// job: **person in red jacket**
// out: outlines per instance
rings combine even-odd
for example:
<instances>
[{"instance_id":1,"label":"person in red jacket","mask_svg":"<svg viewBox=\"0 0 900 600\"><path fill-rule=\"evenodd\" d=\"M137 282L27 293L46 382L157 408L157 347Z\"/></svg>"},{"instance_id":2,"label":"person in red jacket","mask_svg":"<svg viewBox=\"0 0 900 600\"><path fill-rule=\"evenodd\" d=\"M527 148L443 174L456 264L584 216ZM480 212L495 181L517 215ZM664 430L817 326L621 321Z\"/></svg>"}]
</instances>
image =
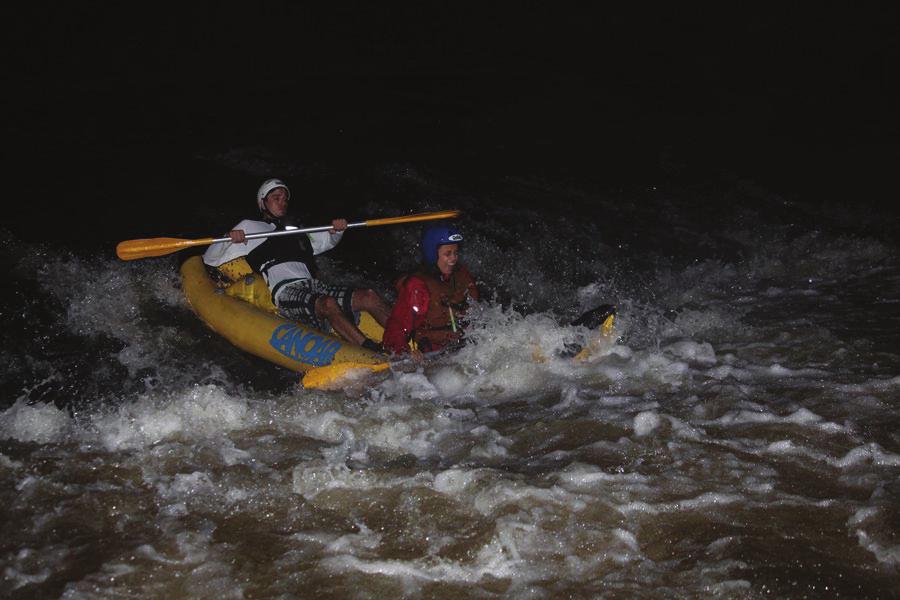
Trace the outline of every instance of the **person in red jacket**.
<instances>
[{"instance_id":1,"label":"person in red jacket","mask_svg":"<svg viewBox=\"0 0 900 600\"><path fill-rule=\"evenodd\" d=\"M414 359L421 360L423 352L437 351L458 342L462 335L459 318L464 313L469 300L478 300L479 294L473 276L460 261L460 245L464 237L454 226L429 226L423 234L422 243L423 264L419 270L397 281L398 299L392 310L384 331L383 342L385 350L395 354L410 352L409 341L413 341L417 347L411 352Z\"/></svg>"}]
</instances>

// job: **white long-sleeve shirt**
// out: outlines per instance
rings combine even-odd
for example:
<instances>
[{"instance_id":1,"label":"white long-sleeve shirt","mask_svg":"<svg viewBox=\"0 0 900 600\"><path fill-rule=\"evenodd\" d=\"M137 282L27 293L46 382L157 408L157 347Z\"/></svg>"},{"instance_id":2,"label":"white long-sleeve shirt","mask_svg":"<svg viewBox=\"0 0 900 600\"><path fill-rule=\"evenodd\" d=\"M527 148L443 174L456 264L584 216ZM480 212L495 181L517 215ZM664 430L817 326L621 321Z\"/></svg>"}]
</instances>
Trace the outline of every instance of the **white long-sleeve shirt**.
<instances>
[{"instance_id":1,"label":"white long-sleeve shirt","mask_svg":"<svg viewBox=\"0 0 900 600\"><path fill-rule=\"evenodd\" d=\"M203 256L204 262L210 266L217 267L241 257L246 257L252 252L261 256L261 271L270 289L275 293L282 282L312 278L309 268L301 259L303 256L298 239L296 256L297 260L291 260L295 257L282 251L286 247L279 242L263 248L267 242L278 238L255 238L239 244L228 242L219 242L209 246ZM318 255L335 247L341 240L343 232L330 233L326 231L303 234L288 237L308 236L313 255ZM252 220L243 220L234 227L235 230L242 230L247 234L270 232L277 229L276 225L268 222ZM266 248L277 248L278 252L266 253Z\"/></svg>"}]
</instances>

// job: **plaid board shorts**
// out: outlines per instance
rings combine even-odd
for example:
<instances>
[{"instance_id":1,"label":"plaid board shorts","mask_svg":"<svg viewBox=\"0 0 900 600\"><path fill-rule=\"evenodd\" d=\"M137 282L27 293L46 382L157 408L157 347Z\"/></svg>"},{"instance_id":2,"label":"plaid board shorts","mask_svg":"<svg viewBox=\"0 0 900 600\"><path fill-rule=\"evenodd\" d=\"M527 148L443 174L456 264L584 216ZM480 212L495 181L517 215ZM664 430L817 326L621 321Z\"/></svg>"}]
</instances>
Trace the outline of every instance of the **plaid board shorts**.
<instances>
[{"instance_id":1,"label":"plaid board shorts","mask_svg":"<svg viewBox=\"0 0 900 600\"><path fill-rule=\"evenodd\" d=\"M298 321L326 332L330 331L331 327L327 320L315 315L315 303L321 296L329 296L334 298L341 310L352 323L358 323L359 315L352 310L351 301L354 288L346 286L334 285L329 285L315 279L303 279L285 284L278 292L276 305L283 316L291 320Z\"/></svg>"}]
</instances>

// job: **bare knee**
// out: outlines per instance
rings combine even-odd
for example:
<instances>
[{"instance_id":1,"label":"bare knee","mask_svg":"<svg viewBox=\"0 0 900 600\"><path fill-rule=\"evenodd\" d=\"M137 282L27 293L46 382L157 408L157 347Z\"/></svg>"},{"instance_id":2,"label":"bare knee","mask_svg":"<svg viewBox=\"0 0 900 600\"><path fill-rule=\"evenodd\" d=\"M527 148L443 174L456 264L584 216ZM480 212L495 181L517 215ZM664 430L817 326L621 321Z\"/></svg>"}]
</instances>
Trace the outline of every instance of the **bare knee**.
<instances>
[{"instance_id":1,"label":"bare knee","mask_svg":"<svg viewBox=\"0 0 900 600\"><path fill-rule=\"evenodd\" d=\"M328 296L321 296L316 301L315 308L318 315L330 319L340 312L340 308L335 298Z\"/></svg>"},{"instance_id":2,"label":"bare knee","mask_svg":"<svg viewBox=\"0 0 900 600\"><path fill-rule=\"evenodd\" d=\"M377 304L381 301L379 296L374 290L367 288L355 289L352 296L352 303L355 310L362 310L369 309Z\"/></svg>"}]
</instances>

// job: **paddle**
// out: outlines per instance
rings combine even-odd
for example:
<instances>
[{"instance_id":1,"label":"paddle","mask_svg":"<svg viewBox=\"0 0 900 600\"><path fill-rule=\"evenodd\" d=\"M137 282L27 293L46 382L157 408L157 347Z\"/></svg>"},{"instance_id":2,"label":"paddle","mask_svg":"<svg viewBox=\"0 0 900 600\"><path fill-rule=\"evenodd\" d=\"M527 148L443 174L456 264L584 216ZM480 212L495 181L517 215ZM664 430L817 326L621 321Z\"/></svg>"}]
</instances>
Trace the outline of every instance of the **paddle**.
<instances>
[{"instance_id":1,"label":"paddle","mask_svg":"<svg viewBox=\"0 0 900 600\"><path fill-rule=\"evenodd\" d=\"M590 361L594 354L614 332L616 313L615 305L604 304L587 311L571 322L571 326L584 326L596 333L593 339L586 344L566 343L564 349L556 354L560 357L571 359L577 362L585 362ZM532 358L535 362L543 363L548 360L542 351L539 345L532 342Z\"/></svg>"},{"instance_id":2,"label":"paddle","mask_svg":"<svg viewBox=\"0 0 900 600\"><path fill-rule=\"evenodd\" d=\"M231 237L213 238L187 239L160 237L162 238L140 239L123 241L118 244L116 250L117 256L122 260L132 260L150 257L163 256L189 247L207 245L220 242L231 242ZM459 216L460 210L443 211L377 219L348 224L346 228L378 226L423 221L453 218ZM324 226L249 234L244 238L251 239L327 231L331 229L331 225Z\"/></svg>"}]
</instances>

